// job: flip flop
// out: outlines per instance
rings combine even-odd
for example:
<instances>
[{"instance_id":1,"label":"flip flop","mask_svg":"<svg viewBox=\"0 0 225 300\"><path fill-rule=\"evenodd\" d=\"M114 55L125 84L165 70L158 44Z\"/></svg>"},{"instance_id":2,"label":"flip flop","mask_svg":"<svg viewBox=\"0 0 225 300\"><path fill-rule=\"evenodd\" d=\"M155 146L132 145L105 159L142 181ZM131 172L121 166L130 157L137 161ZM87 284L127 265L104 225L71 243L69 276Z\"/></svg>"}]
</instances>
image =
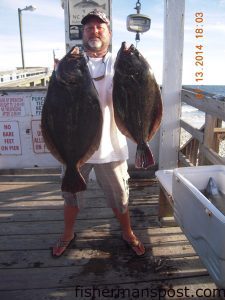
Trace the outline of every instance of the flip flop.
<instances>
[{"instance_id":1,"label":"flip flop","mask_svg":"<svg viewBox=\"0 0 225 300\"><path fill-rule=\"evenodd\" d=\"M73 238L69 241L65 241L60 238L59 239L56 244L57 245L53 247L52 250L52 256L56 258L57 258L63 255L64 253L69 247L75 239L76 237L76 235L75 232ZM63 249L61 253L59 255L55 254L53 254L53 248L57 249L56 252L58 252L61 247Z\"/></svg>"},{"instance_id":2,"label":"flip flop","mask_svg":"<svg viewBox=\"0 0 225 300\"><path fill-rule=\"evenodd\" d=\"M140 256L144 256L146 251L145 247L144 246L140 240L135 236L135 239L131 241L126 240L122 235L122 240L124 241L128 248L132 249L135 254L140 257ZM138 254L138 250L141 251L142 249L143 246L144 253L140 254Z\"/></svg>"}]
</instances>

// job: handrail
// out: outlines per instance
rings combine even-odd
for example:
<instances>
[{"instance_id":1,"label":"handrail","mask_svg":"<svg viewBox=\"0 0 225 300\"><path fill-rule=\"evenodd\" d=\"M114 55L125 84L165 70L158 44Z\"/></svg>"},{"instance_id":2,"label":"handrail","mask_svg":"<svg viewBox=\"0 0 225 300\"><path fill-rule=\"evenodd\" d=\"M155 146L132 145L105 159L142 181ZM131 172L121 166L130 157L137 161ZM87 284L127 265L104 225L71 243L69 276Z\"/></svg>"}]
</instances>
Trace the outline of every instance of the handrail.
<instances>
[{"instance_id":1,"label":"handrail","mask_svg":"<svg viewBox=\"0 0 225 300\"><path fill-rule=\"evenodd\" d=\"M181 101L186 103L206 113L213 115L222 120L225 121L225 101L218 100L213 94L207 93L206 92L202 93L202 100L197 97L198 94L190 90L182 89L181 94Z\"/></svg>"},{"instance_id":2,"label":"handrail","mask_svg":"<svg viewBox=\"0 0 225 300\"><path fill-rule=\"evenodd\" d=\"M199 129L195 128L190 124L181 119L180 122L180 127L184 130L191 134L191 138L180 148L179 155L179 165L193 165L216 164L225 164L225 157L219 155L220 144L225 137L225 128L222 128L222 121L225 121L225 101L219 100L215 95L204 92L202 92L200 100L199 95L192 90L182 89L181 94L181 101L206 113L205 124Z\"/></svg>"}]
</instances>

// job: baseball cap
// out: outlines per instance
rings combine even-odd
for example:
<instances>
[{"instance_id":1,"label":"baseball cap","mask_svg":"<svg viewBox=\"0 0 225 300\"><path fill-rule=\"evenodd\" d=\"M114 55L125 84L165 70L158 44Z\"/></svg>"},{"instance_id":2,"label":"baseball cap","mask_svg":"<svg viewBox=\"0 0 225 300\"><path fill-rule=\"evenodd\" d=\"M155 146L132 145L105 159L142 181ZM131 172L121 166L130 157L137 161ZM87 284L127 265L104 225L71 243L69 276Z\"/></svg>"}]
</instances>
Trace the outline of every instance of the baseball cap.
<instances>
[{"instance_id":1,"label":"baseball cap","mask_svg":"<svg viewBox=\"0 0 225 300\"><path fill-rule=\"evenodd\" d=\"M81 20L81 24L85 25L91 17L95 17L99 19L104 23L109 24L110 22L105 13L96 9L90 12Z\"/></svg>"}]
</instances>

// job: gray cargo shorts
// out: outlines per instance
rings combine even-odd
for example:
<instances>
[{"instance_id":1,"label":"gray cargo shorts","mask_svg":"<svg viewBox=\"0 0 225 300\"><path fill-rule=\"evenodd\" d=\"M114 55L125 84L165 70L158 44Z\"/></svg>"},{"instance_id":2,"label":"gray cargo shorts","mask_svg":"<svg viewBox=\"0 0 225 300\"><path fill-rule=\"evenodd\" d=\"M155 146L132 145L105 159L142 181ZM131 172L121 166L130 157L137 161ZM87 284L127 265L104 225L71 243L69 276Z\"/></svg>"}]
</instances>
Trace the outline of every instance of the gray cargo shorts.
<instances>
[{"instance_id":1,"label":"gray cargo shorts","mask_svg":"<svg viewBox=\"0 0 225 300\"><path fill-rule=\"evenodd\" d=\"M128 170L127 161L116 161L114 162L99 164L86 163L79 169L87 184L88 182L90 173L93 168L99 185L102 189L105 195L108 207L115 208L119 210L123 214L126 210L128 205L129 195L129 188L128 181L129 177ZM64 204L70 206L74 206L80 208L84 207L85 191L74 194L67 192L61 192L64 199Z\"/></svg>"}]
</instances>

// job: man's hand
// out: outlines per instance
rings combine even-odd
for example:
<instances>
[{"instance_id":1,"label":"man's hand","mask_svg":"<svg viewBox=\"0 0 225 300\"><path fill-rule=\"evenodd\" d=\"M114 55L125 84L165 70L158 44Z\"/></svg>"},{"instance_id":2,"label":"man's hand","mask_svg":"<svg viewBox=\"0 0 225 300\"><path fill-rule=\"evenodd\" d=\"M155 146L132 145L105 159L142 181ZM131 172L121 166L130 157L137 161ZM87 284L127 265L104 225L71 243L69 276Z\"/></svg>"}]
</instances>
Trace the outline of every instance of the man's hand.
<instances>
[{"instance_id":1,"label":"man's hand","mask_svg":"<svg viewBox=\"0 0 225 300\"><path fill-rule=\"evenodd\" d=\"M79 55L80 52L79 47L73 47L75 48L71 51L71 55L75 55L73 56Z\"/></svg>"}]
</instances>

